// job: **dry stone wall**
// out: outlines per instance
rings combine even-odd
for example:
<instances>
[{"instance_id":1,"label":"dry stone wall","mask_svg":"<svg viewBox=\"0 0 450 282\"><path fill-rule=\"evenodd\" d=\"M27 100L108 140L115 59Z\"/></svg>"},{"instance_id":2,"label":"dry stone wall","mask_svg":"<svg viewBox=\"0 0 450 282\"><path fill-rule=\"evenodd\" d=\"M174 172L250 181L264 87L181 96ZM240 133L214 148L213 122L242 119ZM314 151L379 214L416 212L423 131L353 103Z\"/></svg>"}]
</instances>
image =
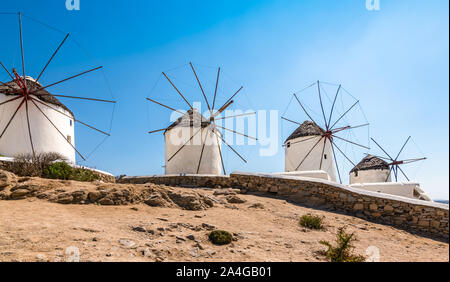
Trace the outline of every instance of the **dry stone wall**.
<instances>
[{"instance_id":1,"label":"dry stone wall","mask_svg":"<svg viewBox=\"0 0 450 282\"><path fill-rule=\"evenodd\" d=\"M224 176L198 175L179 175L136 177L124 177L118 182L140 184L148 183L163 184L173 186L204 187L218 188L223 187L231 187L252 192L266 193L301 204L305 204L316 207L320 206L344 212L362 218L399 227L408 230L423 232L448 239L449 233L449 205L429 202L357 189L324 180L310 178L264 174L235 172L230 177Z\"/></svg>"}]
</instances>

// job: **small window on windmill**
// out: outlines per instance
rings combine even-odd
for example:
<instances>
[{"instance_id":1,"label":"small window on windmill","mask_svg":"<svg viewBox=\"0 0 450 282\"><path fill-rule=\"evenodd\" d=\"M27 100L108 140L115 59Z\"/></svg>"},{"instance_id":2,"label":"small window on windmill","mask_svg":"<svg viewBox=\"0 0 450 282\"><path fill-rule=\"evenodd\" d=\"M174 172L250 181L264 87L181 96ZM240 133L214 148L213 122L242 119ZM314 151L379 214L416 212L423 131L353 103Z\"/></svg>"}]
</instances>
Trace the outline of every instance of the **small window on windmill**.
<instances>
[{"instance_id":1,"label":"small window on windmill","mask_svg":"<svg viewBox=\"0 0 450 282\"><path fill-rule=\"evenodd\" d=\"M70 126L73 126L73 122L74 121L70 120Z\"/></svg>"},{"instance_id":2,"label":"small window on windmill","mask_svg":"<svg viewBox=\"0 0 450 282\"><path fill-rule=\"evenodd\" d=\"M290 148L291 143L289 141L286 146L288 147L286 148Z\"/></svg>"},{"instance_id":3,"label":"small window on windmill","mask_svg":"<svg viewBox=\"0 0 450 282\"><path fill-rule=\"evenodd\" d=\"M67 135L67 139L69 143L72 143L72 139L70 135Z\"/></svg>"},{"instance_id":4,"label":"small window on windmill","mask_svg":"<svg viewBox=\"0 0 450 282\"><path fill-rule=\"evenodd\" d=\"M324 154L324 159L327 159L327 154Z\"/></svg>"}]
</instances>

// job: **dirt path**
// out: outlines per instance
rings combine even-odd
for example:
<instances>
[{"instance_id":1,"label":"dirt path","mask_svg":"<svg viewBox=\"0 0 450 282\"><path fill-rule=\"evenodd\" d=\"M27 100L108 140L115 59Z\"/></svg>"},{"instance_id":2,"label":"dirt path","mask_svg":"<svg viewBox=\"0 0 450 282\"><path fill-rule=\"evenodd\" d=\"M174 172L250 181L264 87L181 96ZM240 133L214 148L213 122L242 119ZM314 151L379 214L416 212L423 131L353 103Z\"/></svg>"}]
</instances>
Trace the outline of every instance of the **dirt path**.
<instances>
[{"instance_id":1,"label":"dirt path","mask_svg":"<svg viewBox=\"0 0 450 282\"><path fill-rule=\"evenodd\" d=\"M359 254L365 254L368 247L373 252L379 250L380 261L449 261L449 247L447 243L421 237L387 226L372 223L349 216L301 207L282 200L261 197L253 195L238 195L246 203L227 205L216 205L205 210L193 211L182 210L178 207L153 207L143 204L123 206L77 205L65 205L32 198L10 201L0 201L0 261L64 261L68 260L95 261L313 261L325 261L316 251L324 249L317 241L321 240L334 241L338 227L348 226L347 231L356 233L355 252ZM326 231L308 231L298 225L300 215L311 213L325 217ZM214 246L208 240L208 230L213 228L223 229L234 233L237 240L227 246ZM206 195L214 196L212 190L194 189ZM254 203L262 204L263 208L250 208Z\"/></svg>"}]
</instances>

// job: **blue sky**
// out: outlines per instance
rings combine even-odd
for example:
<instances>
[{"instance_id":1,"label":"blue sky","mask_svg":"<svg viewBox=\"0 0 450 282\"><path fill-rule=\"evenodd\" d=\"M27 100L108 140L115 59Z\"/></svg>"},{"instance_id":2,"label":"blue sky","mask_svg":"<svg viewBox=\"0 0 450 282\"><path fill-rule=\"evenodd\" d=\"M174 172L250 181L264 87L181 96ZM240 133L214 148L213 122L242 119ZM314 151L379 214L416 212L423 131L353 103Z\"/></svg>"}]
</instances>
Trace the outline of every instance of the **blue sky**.
<instances>
[{"instance_id":1,"label":"blue sky","mask_svg":"<svg viewBox=\"0 0 450 282\"><path fill-rule=\"evenodd\" d=\"M448 159L449 155L449 94L449 29L448 1L381 0L381 11L367 11L364 0L321 1L230 1L93 1L81 0L81 11L67 11L63 0L33 1L29 0L2 1L1 12L21 12L67 32L102 65L118 104L115 111L112 135L89 159L86 164L117 174L137 175L163 173L163 144L161 135L148 136L147 131L167 123L168 116L155 116L145 99L162 71L191 62L211 66L221 66L226 73L245 88L242 98L250 109L283 110L288 105L292 93L317 80L340 83L359 99L371 126L371 135L392 151L397 152L406 138L411 134L415 144L429 159L423 163L413 176L432 197L448 199L449 189ZM244 165L229 152L226 157L228 172L238 170L267 172L280 171L284 169L284 154L281 146L277 155L269 157L260 157L256 148L241 148L248 155L248 164ZM44 82L50 82L64 69L70 74L87 65L77 57L66 54L50 68ZM49 44L49 50L56 48L61 36L50 30L48 37L28 32L23 40ZM108 115L108 109L91 108L82 113L84 119L108 128L108 118L101 122L98 117ZM88 146L101 140L80 130L76 137L80 146ZM31 62L34 56L50 56L33 43L26 45L27 56ZM100 90L91 86L90 91Z\"/></svg>"}]
</instances>

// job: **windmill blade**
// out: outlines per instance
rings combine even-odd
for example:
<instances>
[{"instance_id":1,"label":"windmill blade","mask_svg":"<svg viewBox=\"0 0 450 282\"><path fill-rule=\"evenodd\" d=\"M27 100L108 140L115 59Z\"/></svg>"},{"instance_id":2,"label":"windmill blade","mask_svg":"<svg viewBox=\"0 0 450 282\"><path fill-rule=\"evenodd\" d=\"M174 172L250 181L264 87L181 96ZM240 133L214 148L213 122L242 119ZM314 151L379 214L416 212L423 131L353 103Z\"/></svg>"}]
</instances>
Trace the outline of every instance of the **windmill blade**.
<instances>
[{"instance_id":1,"label":"windmill blade","mask_svg":"<svg viewBox=\"0 0 450 282\"><path fill-rule=\"evenodd\" d=\"M211 108L208 101L203 88L201 83L199 79L192 63L191 61L190 63L189 63L193 72L198 83L204 98L207 104L207 106L210 112L211 112Z\"/></svg>"},{"instance_id":2,"label":"windmill blade","mask_svg":"<svg viewBox=\"0 0 450 282\"><path fill-rule=\"evenodd\" d=\"M336 167L337 170L340 183L341 185L342 183L342 181L339 168L337 161L337 160L334 148L335 147L331 146L333 154Z\"/></svg>"},{"instance_id":3,"label":"windmill blade","mask_svg":"<svg viewBox=\"0 0 450 282\"><path fill-rule=\"evenodd\" d=\"M70 34L68 33L63 40L59 45L50 58L40 73L35 81L36 83L37 84L42 75L45 71L48 66L51 62L58 52L69 36Z\"/></svg>"},{"instance_id":4,"label":"windmill blade","mask_svg":"<svg viewBox=\"0 0 450 282\"><path fill-rule=\"evenodd\" d=\"M404 149L406 145L409 141L411 138L411 136L409 136L399 152L396 158L395 159L396 161Z\"/></svg>"},{"instance_id":5,"label":"windmill blade","mask_svg":"<svg viewBox=\"0 0 450 282\"><path fill-rule=\"evenodd\" d=\"M231 101L229 102L220 108L213 116L214 118L219 115L224 111L232 104L235 102L233 101Z\"/></svg>"},{"instance_id":6,"label":"windmill blade","mask_svg":"<svg viewBox=\"0 0 450 282\"><path fill-rule=\"evenodd\" d=\"M46 89L50 87L54 86L67 81L81 76L86 74L100 69L104 67L100 66L78 74L62 80L42 87L40 87L30 92L29 94L33 94L33 95L37 92L41 90Z\"/></svg>"},{"instance_id":7,"label":"windmill blade","mask_svg":"<svg viewBox=\"0 0 450 282\"><path fill-rule=\"evenodd\" d=\"M398 180L398 165L397 165L395 166L394 166L393 170L395 177L396 183Z\"/></svg>"},{"instance_id":8,"label":"windmill blade","mask_svg":"<svg viewBox=\"0 0 450 282\"><path fill-rule=\"evenodd\" d=\"M310 150L303 159L297 167L296 170L297 171L306 159L311 153L317 145L321 142L324 137L322 136L318 141Z\"/></svg>"},{"instance_id":9,"label":"windmill blade","mask_svg":"<svg viewBox=\"0 0 450 282\"><path fill-rule=\"evenodd\" d=\"M188 143L190 143L193 138L200 132L201 132L202 128L201 126L200 128L196 133L191 136L189 140L178 149L168 160L169 163Z\"/></svg>"},{"instance_id":10,"label":"windmill blade","mask_svg":"<svg viewBox=\"0 0 450 282\"><path fill-rule=\"evenodd\" d=\"M292 145L305 142L313 139L317 138L317 136L314 136L306 139L293 142L291 142L291 146Z\"/></svg>"},{"instance_id":11,"label":"windmill blade","mask_svg":"<svg viewBox=\"0 0 450 282\"><path fill-rule=\"evenodd\" d=\"M256 112L251 112L253 113L247 113L235 115L222 117L220 118L215 118L215 120L221 120L230 118L239 117L243 116L256 115Z\"/></svg>"},{"instance_id":12,"label":"windmill blade","mask_svg":"<svg viewBox=\"0 0 450 282\"><path fill-rule=\"evenodd\" d=\"M225 105L233 99L243 88L243 86L241 86L235 93L235 94L230 97L224 104Z\"/></svg>"},{"instance_id":13,"label":"windmill blade","mask_svg":"<svg viewBox=\"0 0 450 282\"><path fill-rule=\"evenodd\" d=\"M183 95L173 83L170 79L165 73L166 72L162 72L162 73L172 86L182 98L192 110L194 108L191 105Z\"/></svg>"},{"instance_id":14,"label":"windmill blade","mask_svg":"<svg viewBox=\"0 0 450 282\"><path fill-rule=\"evenodd\" d=\"M328 126L331 122L332 116L334 109L337 98L341 88L341 85L339 85L339 86L336 93L332 106L330 113L330 114L328 122Z\"/></svg>"},{"instance_id":15,"label":"windmill blade","mask_svg":"<svg viewBox=\"0 0 450 282\"><path fill-rule=\"evenodd\" d=\"M197 174L199 174L201 164L204 151L206 143L206 139L208 135L209 126L208 126L205 134L205 138L203 140L202 144L202 148L199 161L197 169Z\"/></svg>"},{"instance_id":16,"label":"windmill blade","mask_svg":"<svg viewBox=\"0 0 450 282\"><path fill-rule=\"evenodd\" d=\"M400 166L397 166L400 171L404 176L407 180L409 183L410 180L405 173L401 168Z\"/></svg>"},{"instance_id":17,"label":"windmill blade","mask_svg":"<svg viewBox=\"0 0 450 282\"><path fill-rule=\"evenodd\" d=\"M317 125L319 124L315 122L315 121L306 110L303 105L298 98L296 94L293 94L295 98L303 110L312 122L313 122Z\"/></svg>"},{"instance_id":18,"label":"windmill blade","mask_svg":"<svg viewBox=\"0 0 450 282\"><path fill-rule=\"evenodd\" d=\"M35 158L35 151L34 147L33 142L31 131L30 124L29 114L28 107L28 100L25 98L26 113L27 121L28 132L30 141L31 148L32 150L33 158Z\"/></svg>"},{"instance_id":19,"label":"windmill blade","mask_svg":"<svg viewBox=\"0 0 450 282\"><path fill-rule=\"evenodd\" d=\"M1 139L10 125L12 121L16 115L20 108L21 108L25 101L25 99L23 99L8 122L6 126L2 132L0 136L0 140Z\"/></svg>"},{"instance_id":20,"label":"windmill blade","mask_svg":"<svg viewBox=\"0 0 450 282\"><path fill-rule=\"evenodd\" d=\"M388 181L391 175L391 173L393 169L391 166L390 169L386 179L385 182L389 182Z\"/></svg>"},{"instance_id":21,"label":"windmill blade","mask_svg":"<svg viewBox=\"0 0 450 282\"><path fill-rule=\"evenodd\" d=\"M159 105L171 110L179 113L182 115L184 115L187 113L183 112L182 112L171 107L163 104L152 99L148 98L145 98L148 100Z\"/></svg>"},{"instance_id":22,"label":"windmill blade","mask_svg":"<svg viewBox=\"0 0 450 282\"><path fill-rule=\"evenodd\" d=\"M333 144L343 156L354 166L356 166L346 155L336 144L335 142L331 141L332 142L332 146Z\"/></svg>"},{"instance_id":23,"label":"windmill blade","mask_svg":"<svg viewBox=\"0 0 450 282\"><path fill-rule=\"evenodd\" d=\"M13 98L9 100L5 101L1 103L0 102L0 106L6 104L10 102L12 102L21 98L23 98L23 97L21 94L20 96Z\"/></svg>"},{"instance_id":24,"label":"windmill blade","mask_svg":"<svg viewBox=\"0 0 450 282\"><path fill-rule=\"evenodd\" d=\"M321 82L317 81L318 90L320 103L322 113L324 120L325 127L328 131L328 125L327 120L325 116L325 112L324 110L321 94L320 83Z\"/></svg>"},{"instance_id":25,"label":"windmill blade","mask_svg":"<svg viewBox=\"0 0 450 282\"><path fill-rule=\"evenodd\" d=\"M214 110L216 99L217 92L220 75L221 69L219 66L218 71L216 82L215 88L213 101L212 110Z\"/></svg>"},{"instance_id":26,"label":"windmill blade","mask_svg":"<svg viewBox=\"0 0 450 282\"><path fill-rule=\"evenodd\" d=\"M334 129L333 128L332 132L335 133L347 130L354 129L362 127L368 126L371 124L367 123L365 124L354 126L348 126L340 128Z\"/></svg>"},{"instance_id":27,"label":"windmill blade","mask_svg":"<svg viewBox=\"0 0 450 282\"><path fill-rule=\"evenodd\" d=\"M32 95L39 96L48 96L59 97L66 98L77 99L93 101L99 102L112 103L116 103L116 101L108 100L93 98L82 97L74 96L63 95L55 94L36 94L38 93Z\"/></svg>"},{"instance_id":28,"label":"windmill blade","mask_svg":"<svg viewBox=\"0 0 450 282\"><path fill-rule=\"evenodd\" d=\"M216 135L217 136L231 149L234 153L246 163L248 162L233 148L233 147L226 142L222 136L220 136L217 132L213 131Z\"/></svg>"},{"instance_id":29,"label":"windmill blade","mask_svg":"<svg viewBox=\"0 0 450 282\"><path fill-rule=\"evenodd\" d=\"M25 68L24 53L23 42L22 25L21 14L20 12L18 13L19 19L19 24L20 40L21 54L22 64L23 76L25 79L26 75L25 72Z\"/></svg>"},{"instance_id":30,"label":"windmill blade","mask_svg":"<svg viewBox=\"0 0 450 282\"><path fill-rule=\"evenodd\" d=\"M299 125L301 125L301 123L288 119L284 117L281 117L281 119L285 120L292 123Z\"/></svg>"},{"instance_id":31,"label":"windmill blade","mask_svg":"<svg viewBox=\"0 0 450 282\"><path fill-rule=\"evenodd\" d=\"M32 102L37 108L51 124L58 132L62 137L77 153L83 160L87 160L84 157L75 147L64 135L48 117L42 110L35 102L35 99L31 99Z\"/></svg>"},{"instance_id":32,"label":"windmill blade","mask_svg":"<svg viewBox=\"0 0 450 282\"><path fill-rule=\"evenodd\" d=\"M343 115L341 115L339 119L334 122L334 124L328 129L332 129L343 117L346 117L344 116L360 102L359 101L355 102Z\"/></svg>"},{"instance_id":33,"label":"windmill blade","mask_svg":"<svg viewBox=\"0 0 450 282\"><path fill-rule=\"evenodd\" d=\"M219 140L217 134L215 134L216 136L216 140L220 156L220 160L221 160L222 167L224 174L225 176L226 174L225 166L224 164L221 148L219 142ZM214 129L212 129L213 131L214 134Z\"/></svg>"},{"instance_id":34,"label":"windmill blade","mask_svg":"<svg viewBox=\"0 0 450 282\"><path fill-rule=\"evenodd\" d=\"M15 80L13 76L12 75L3 64L0 60L0 64L2 67L8 74L13 81Z\"/></svg>"},{"instance_id":35,"label":"windmill blade","mask_svg":"<svg viewBox=\"0 0 450 282\"><path fill-rule=\"evenodd\" d=\"M247 135L243 133L238 132L234 130L229 129L218 125L215 126L218 127L227 131L240 135L246 137L250 139L256 140L257 141L258 139L254 137Z\"/></svg>"},{"instance_id":36,"label":"windmill blade","mask_svg":"<svg viewBox=\"0 0 450 282\"><path fill-rule=\"evenodd\" d=\"M107 136L110 136L110 134L105 132L90 125L79 120L74 117L67 114L59 110L54 108L43 102L37 99L33 98L30 99L33 101L35 101L57 112L69 118L74 120L74 121L79 123L90 128L103 134Z\"/></svg>"},{"instance_id":37,"label":"windmill blade","mask_svg":"<svg viewBox=\"0 0 450 282\"><path fill-rule=\"evenodd\" d=\"M392 158L379 144L378 144L372 137L371 139L384 153L389 157L391 161L396 161L393 159Z\"/></svg>"},{"instance_id":38,"label":"windmill blade","mask_svg":"<svg viewBox=\"0 0 450 282\"><path fill-rule=\"evenodd\" d=\"M326 145L327 138L324 138L324 143L321 155L321 158L319 170L323 169L322 168L323 159L325 147Z\"/></svg>"},{"instance_id":39,"label":"windmill blade","mask_svg":"<svg viewBox=\"0 0 450 282\"><path fill-rule=\"evenodd\" d=\"M409 159L401 161L404 163L402 164L408 164L420 161L426 160L428 158L420 158L416 159Z\"/></svg>"},{"instance_id":40,"label":"windmill blade","mask_svg":"<svg viewBox=\"0 0 450 282\"><path fill-rule=\"evenodd\" d=\"M333 138L336 138L344 141L351 144L361 147L365 149L370 150L370 148L366 147L367 146L361 145L359 144L348 140L340 137L338 136L333 135Z\"/></svg>"},{"instance_id":41,"label":"windmill blade","mask_svg":"<svg viewBox=\"0 0 450 282\"><path fill-rule=\"evenodd\" d=\"M149 130L149 134L151 134L163 131L167 130L169 128L163 128L165 129L161 129L150 131Z\"/></svg>"}]
</instances>

